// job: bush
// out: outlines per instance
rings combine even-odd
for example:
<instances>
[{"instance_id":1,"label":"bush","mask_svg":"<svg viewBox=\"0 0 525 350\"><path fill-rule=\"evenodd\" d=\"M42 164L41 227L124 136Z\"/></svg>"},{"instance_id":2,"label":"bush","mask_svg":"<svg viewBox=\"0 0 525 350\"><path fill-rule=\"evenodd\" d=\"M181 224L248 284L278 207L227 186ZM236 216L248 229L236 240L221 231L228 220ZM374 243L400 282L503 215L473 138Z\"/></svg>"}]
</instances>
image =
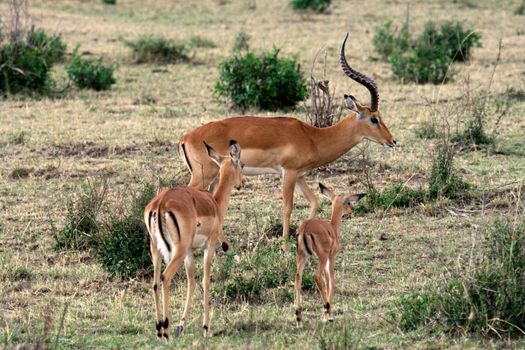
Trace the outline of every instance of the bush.
<instances>
[{"instance_id":1,"label":"bush","mask_svg":"<svg viewBox=\"0 0 525 350\"><path fill-rule=\"evenodd\" d=\"M136 63L162 63L162 64L183 62L189 60L186 45L178 43L173 40L157 35L143 35L132 41L126 41L125 45L129 47L133 52L134 59Z\"/></svg>"},{"instance_id":2,"label":"bush","mask_svg":"<svg viewBox=\"0 0 525 350\"><path fill-rule=\"evenodd\" d=\"M97 249L97 256L100 263L111 277L118 276L122 278L134 277L140 274L151 273L152 267L150 252L149 235L143 219L144 208L156 194L156 187L151 184L145 183L138 195L133 198L131 207L124 217L116 218L110 220L107 231L101 235L100 243Z\"/></svg>"},{"instance_id":3,"label":"bush","mask_svg":"<svg viewBox=\"0 0 525 350\"><path fill-rule=\"evenodd\" d=\"M499 336L504 333L522 335L525 329L525 290L523 286L525 282L525 221L504 220L500 219L493 222L486 230L483 245L474 269L465 273L458 273L441 287L433 289L429 288L420 292L413 292L400 298L396 303L396 309L388 316L394 320L400 329L407 331L415 330L423 326L433 326L429 329L445 332L461 332L487 334L493 331Z\"/></svg>"},{"instance_id":4,"label":"bush","mask_svg":"<svg viewBox=\"0 0 525 350\"><path fill-rule=\"evenodd\" d=\"M61 41L60 36L49 36L41 29L26 32L25 35L14 36L8 41L3 43L0 39L0 91L11 93L17 93L28 91L44 92L49 84L49 72L55 62L63 57L67 46Z\"/></svg>"},{"instance_id":5,"label":"bush","mask_svg":"<svg viewBox=\"0 0 525 350\"><path fill-rule=\"evenodd\" d=\"M116 2L118 1L114 0L102 0L102 3L110 5L116 5Z\"/></svg>"},{"instance_id":6,"label":"bush","mask_svg":"<svg viewBox=\"0 0 525 350\"><path fill-rule=\"evenodd\" d=\"M368 191L364 199L358 202L354 213L357 215L364 213L371 212L378 208L387 209L391 207L410 207L425 202L426 196L426 192L422 189L413 190L402 183L396 183L391 186L385 188L380 192L373 188Z\"/></svg>"},{"instance_id":7,"label":"bush","mask_svg":"<svg viewBox=\"0 0 525 350\"><path fill-rule=\"evenodd\" d=\"M410 47L410 40L407 23L404 25L398 33L397 29L392 28L392 21L386 21L383 26L375 29L375 33L373 39L373 44L376 52L385 60L396 51L400 51L402 52L408 50Z\"/></svg>"},{"instance_id":8,"label":"bush","mask_svg":"<svg viewBox=\"0 0 525 350\"><path fill-rule=\"evenodd\" d=\"M55 250L73 249L78 250L89 250L97 247L99 230L101 226L97 220L97 216L106 198L106 188L105 184L100 185L87 182L81 186L80 192L76 201L69 201L67 205L66 221L62 229L58 230L53 227L53 234L56 241Z\"/></svg>"},{"instance_id":9,"label":"bush","mask_svg":"<svg viewBox=\"0 0 525 350\"><path fill-rule=\"evenodd\" d=\"M445 142L437 148L437 152L432 162L431 172L428 184L429 198L435 199L441 196L444 196L452 199L460 197L464 192L464 191L472 187L461 179L453 165L453 161L455 153L454 149L446 142Z\"/></svg>"},{"instance_id":10,"label":"bush","mask_svg":"<svg viewBox=\"0 0 525 350\"><path fill-rule=\"evenodd\" d=\"M295 106L300 101L304 99L307 95L305 79L295 60L278 57L279 50L274 48L272 51L258 56L251 52L230 58L223 62L220 67L220 77L215 86L215 91L220 97L228 98L235 107L245 110L249 107L257 107L264 110L276 110Z\"/></svg>"},{"instance_id":11,"label":"bush","mask_svg":"<svg viewBox=\"0 0 525 350\"><path fill-rule=\"evenodd\" d=\"M311 10L317 12L324 12L329 6L331 2L331 0L292 0L291 3L292 8L296 10Z\"/></svg>"},{"instance_id":12,"label":"bush","mask_svg":"<svg viewBox=\"0 0 525 350\"><path fill-rule=\"evenodd\" d=\"M215 48L216 44L210 39L204 37L198 36L193 36L190 40L190 45L191 47L202 48Z\"/></svg>"},{"instance_id":13,"label":"bush","mask_svg":"<svg viewBox=\"0 0 525 350\"><path fill-rule=\"evenodd\" d=\"M525 0L522 0L521 4L515 9L514 14L517 15L524 15L525 13Z\"/></svg>"},{"instance_id":14,"label":"bush","mask_svg":"<svg viewBox=\"0 0 525 350\"><path fill-rule=\"evenodd\" d=\"M102 63L102 59L92 60L82 58L75 52L74 56L70 64L66 68L69 78L74 82L76 86L82 89L93 89L97 91L106 90L110 89L111 85L116 83L113 73L115 68L114 66L104 66Z\"/></svg>"},{"instance_id":15,"label":"bush","mask_svg":"<svg viewBox=\"0 0 525 350\"><path fill-rule=\"evenodd\" d=\"M472 48L481 46L480 40L482 36L471 29L464 30L461 22L454 22L447 21L438 25L432 22L427 22L421 35L415 40L411 40L408 31L408 23L405 23L400 31L392 29L392 21L384 23L382 28L376 29L374 37L374 48L382 57L390 62L393 74L397 79L403 82L413 81L419 83L440 83L446 81L450 76L449 67L453 61L467 61L470 57Z\"/></svg>"},{"instance_id":16,"label":"bush","mask_svg":"<svg viewBox=\"0 0 525 350\"><path fill-rule=\"evenodd\" d=\"M240 256L238 261L235 261L235 255L229 252L225 258L225 262L221 264L216 264L213 266L220 266L218 271L214 272L214 278L218 283L213 284L213 291L218 297L228 301L242 300L253 301L258 301L262 299L263 293L268 292L272 289L287 287L295 279L295 253L283 256L279 242L271 241ZM305 270L303 277L303 289L314 289L314 279L310 271Z\"/></svg>"}]
</instances>

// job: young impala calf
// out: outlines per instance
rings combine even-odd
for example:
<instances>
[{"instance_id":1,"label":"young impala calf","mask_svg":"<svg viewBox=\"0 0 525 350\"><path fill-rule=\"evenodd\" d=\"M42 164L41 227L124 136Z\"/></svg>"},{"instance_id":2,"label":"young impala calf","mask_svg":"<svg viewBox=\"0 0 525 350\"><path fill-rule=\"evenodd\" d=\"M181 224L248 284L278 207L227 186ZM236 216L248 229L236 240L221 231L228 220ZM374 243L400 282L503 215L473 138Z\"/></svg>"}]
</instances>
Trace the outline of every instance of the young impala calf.
<instances>
[{"instance_id":1,"label":"young impala calf","mask_svg":"<svg viewBox=\"0 0 525 350\"><path fill-rule=\"evenodd\" d=\"M295 296L296 318L298 325L301 325L301 290L302 274L306 263L309 257L315 254L319 259L319 263L315 277L315 281L323 300L325 312L324 313L323 322L329 321L333 321L330 304L331 299L335 288L334 269L334 263L336 254L341 246L339 241L341 221L343 215L352 213L356 202L366 194L344 195L336 195L323 185L319 183L320 190L322 194L330 199L332 203L332 214L330 222L314 219L310 219L302 223L298 230L297 241L297 251L296 260L297 270L295 278ZM326 285L326 289L323 285L323 278Z\"/></svg>"},{"instance_id":2,"label":"young impala calf","mask_svg":"<svg viewBox=\"0 0 525 350\"><path fill-rule=\"evenodd\" d=\"M216 242L221 242L223 250L227 251L229 246L222 230L224 218L233 186L238 189L242 186L240 154L241 150L239 144L234 141L230 141L229 156L221 156L206 144L207 153L220 167L219 182L213 195L209 192L183 186L169 189L163 189L145 208L144 217L151 239L150 246L154 270L153 294L155 303L157 336L168 338L168 312L169 290L172 279L184 261L188 283L187 297L183 314L179 324L176 328L177 336L181 333L189 316L191 302L196 283L194 273L195 263L193 255L193 249L204 249L203 297L204 313L203 327L205 336L210 336L209 315L209 308L208 304L210 279L210 270ZM163 319L160 318L159 301L159 284L162 284L163 302ZM163 257L166 265L163 275L160 272Z\"/></svg>"}]
</instances>

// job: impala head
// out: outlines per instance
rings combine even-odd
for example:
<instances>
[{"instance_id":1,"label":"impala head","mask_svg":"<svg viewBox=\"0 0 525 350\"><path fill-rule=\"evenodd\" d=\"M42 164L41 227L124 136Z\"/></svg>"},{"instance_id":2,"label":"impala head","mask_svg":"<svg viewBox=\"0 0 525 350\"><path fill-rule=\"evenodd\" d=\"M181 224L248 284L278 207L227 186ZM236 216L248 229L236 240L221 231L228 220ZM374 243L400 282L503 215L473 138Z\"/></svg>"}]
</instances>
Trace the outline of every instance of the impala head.
<instances>
[{"instance_id":1,"label":"impala head","mask_svg":"<svg viewBox=\"0 0 525 350\"><path fill-rule=\"evenodd\" d=\"M351 194L336 195L329 189L321 183L319 183L320 192L331 201L333 206L334 207L338 206L342 208L342 215L348 214L352 214L355 208L356 203L366 195L366 193L356 194Z\"/></svg>"},{"instance_id":2,"label":"impala head","mask_svg":"<svg viewBox=\"0 0 525 350\"><path fill-rule=\"evenodd\" d=\"M230 175L233 179L233 185L236 189L240 189L244 184L242 176L242 170L243 166L244 166L240 160L241 150L240 146L235 140L230 140L229 145L229 155L222 155L218 153L210 146L204 142L208 155L220 168L220 177L226 176Z\"/></svg>"},{"instance_id":3,"label":"impala head","mask_svg":"<svg viewBox=\"0 0 525 350\"><path fill-rule=\"evenodd\" d=\"M387 147L394 147L396 143L387 126L383 123L381 115L378 109L378 103L379 97L376 83L370 78L350 67L345 56L345 44L348 37L348 32L342 43L340 51L340 63L342 68L346 75L355 81L366 87L370 93L371 97L370 107L363 105L351 95L344 95L344 105L357 114L357 119L361 124L360 128L362 137L375 141Z\"/></svg>"}]
</instances>

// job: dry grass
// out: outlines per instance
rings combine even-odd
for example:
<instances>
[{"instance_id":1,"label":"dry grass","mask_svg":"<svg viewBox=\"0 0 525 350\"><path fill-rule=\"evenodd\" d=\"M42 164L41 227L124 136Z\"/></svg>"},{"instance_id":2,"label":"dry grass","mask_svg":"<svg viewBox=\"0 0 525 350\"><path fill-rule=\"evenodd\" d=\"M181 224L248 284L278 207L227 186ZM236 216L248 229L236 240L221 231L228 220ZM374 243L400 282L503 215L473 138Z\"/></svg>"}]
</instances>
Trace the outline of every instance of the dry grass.
<instances>
[{"instance_id":1,"label":"dry grass","mask_svg":"<svg viewBox=\"0 0 525 350\"><path fill-rule=\"evenodd\" d=\"M366 142L327 169L309 174L308 181L314 185L319 179L339 191L347 190L349 182L363 178L358 149L365 149L373 168L373 182L378 187L410 179L410 186L425 182L437 140L420 140L415 134L419 124L430 120L433 105L448 110L458 107L455 99L464 95L465 80L469 77L470 87L477 90L486 85L501 37L505 48L491 88L495 93L525 88L525 36L517 36L517 29L524 29L523 18L512 13L518 1L504 9L495 1L487 0L473 8L448 1L412 1L410 9L411 28L421 28L425 20L465 19L482 33L483 48L474 50L471 64L456 64L457 76L448 85L399 85L392 80L389 65L373 59L372 37L374 28L389 18L400 24L405 16L405 6L397 2L371 1L364 7L354 2L334 1L327 15L298 15L283 1L224 1L180 2L157 0L146 6L138 0L120 1L110 9L99 1L32 1L30 10L38 26L61 33L70 48L80 43L80 51L118 63L117 83L109 92L71 91L61 98L16 98L0 101L0 278L0 344L9 348L21 344L35 344L48 323L50 344L54 344L64 305L69 304L58 344L59 348L150 348L163 347L156 338L149 280L111 281L89 254L76 252L57 253L52 250L51 223L59 227L65 219L65 204L83 178L107 178L113 202L126 198L126 188L136 189L145 178L187 173L177 155L176 143L183 133L206 122L232 115L227 106L216 103L212 93L220 61L229 56L236 34L243 30L251 36L251 50L268 49L275 43L286 55L296 55L307 73L319 48L328 48L327 77L341 98L345 92L368 102L367 90L349 81L340 70L337 60L338 44L347 30L351 33L347 53L350 63L375 78L380 90L380 110L400 146L390 151ZM407 210L394 209L353 219L344 223L343 247L338 259L338 287L334 302L337 325L346 322L359 347L402 348L479 348L524 347L523 340L505 340L429 335L425 333L401 334L382 317L392 306L392 301L407 290L434 282L468 252L472 232L513 203L509 192L493 197L480 190L487 203L461 208L463 217L450 214L451 203L437 203L437 209L424 206ZM318 348L321 332L318 295L305 295L305 328L295 330L292 303L279 301L278 291L272 291L265 303L220 305L212 300L214 338L207 342L201 337L201 307L197 301L201 294L198 288L187 335L177 341L182 347L277 348ZM485 190L525 180L524 101L517 101L501 122L497 153L481 151L458 154L457 163L466 180ZM280 218L279 179L269 176L248 179L248 187L233 195L225 230L237 247L248 249L258 242L262 225ZM190 64L158 66L133 64L130 52L120 39L133 39L142 34L159 34L182 41L198 35L212 40L218 47L197 49ZM180 316L185 288L178 288L171 300L172 321ZM307 215L306 201L299 197L293 217L295 224ZM60 87L66 85L62 65L52 72ZM15 179L9 175L17 168L31 169L27 178ZM319 215L326 218L330 209L325 202ZM365 189L359 181L351 191ZM7 5L0 3L0 13L6 13ZM322 77L321 65L313 75ZM224 263L223 255L215 263Z\"/></svg>"}]
</instances>

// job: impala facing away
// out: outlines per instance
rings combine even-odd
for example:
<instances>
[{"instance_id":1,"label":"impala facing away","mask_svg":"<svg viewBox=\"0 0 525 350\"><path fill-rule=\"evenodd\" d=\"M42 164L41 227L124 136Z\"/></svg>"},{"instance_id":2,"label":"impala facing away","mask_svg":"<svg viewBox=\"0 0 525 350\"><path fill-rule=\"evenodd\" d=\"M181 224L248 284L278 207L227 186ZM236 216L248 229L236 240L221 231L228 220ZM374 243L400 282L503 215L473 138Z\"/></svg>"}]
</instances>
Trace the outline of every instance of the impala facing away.
<instances>
[{"instance_id":1,"label":"impala facing away","mask_svg":"<svg viewBox=\"0 0 525 350\"><path fill-rule=\"evenodd\" d=\"M206 190L218 173L217 165L208 158L203 142L207 143L219 152L226 152L230 138L237 140L243 149L242 161L245 165L243 175L257 175L267 173L274 173L282 176L283 214L283 224L284 248L288 247L290 217L292 212L294 189L300 191L306 198L310 205L309 218L313 218L319 205L316 196L307 184L304 175L308 171L332 162L341 156L365 138L373 140L384 146L393 147L396 141L383 121L378 108L378 91L374 81L353 69L348 65L344 52L347 34L341 45L340 56L340 63L345 74L368 89L371 96L371 107L363 105L352 96L345 95L345 105L353 111L333 126L325 128L313 127L295 118L279 117L268 118L249 116L236 117L208 123L185 134L179 143L179 152L192 174L189 186Z\"/></svg>"},{"instance_id":2,"label":"impala facing away","mask_svg":"<svg viewBox=\"0 0 525 350\"><path fill-rule=\"evenodd\" d=\"M224 219L233 186L239 189L242 185L240 154L241 149L238 143L230 140L229 156L223 156L217 153L210 147L204 144L211 161L219 165L220 179L214 194L197 189L183 186L170 189L166 188L155 196L145 209L144 219L150 235L150 246L154 271L153 291L155 304L157 336L168 338L168 312L169 290L172 279L184 261L188 283L187 297L183 314L179 324L176 328L177 336L181 333L189 316L191 302L196 283L194 274L195 264L193 253L193 249L204 249L203 297L204 313L204 336L210 336L209 319L209 300L210 270L216 242L221 242L224 251L228 251L229 245L222 232ZM163 302L163 319L160 318L158 285L162 284ZM161 269L162 257L167 265L162 275Z\"/></svg>"},{"instance_id":3,"label":"impala facing away","mask_svg":"<svg viewBox=\"0 0 525 350\"><path fill-rule=\"evenodd\" d=\"M367 194L343 195L336 195L319 182L319 186L322 194L331 200L332 204L332 213L330 222L314 219L310 219L302 223L298 230L297 243L296 264L297 268L294 285L295 289L295 305L296 309L295 313L298 326L301 326L301 289L302 275L306 262L311 255L316 255L319 259L319 264L315 276L315 281L322 298L325 311L324 313L323 322L333 321L330 303L335 287L335 280L334 271L335 257L340 247L340 235L341 219L344 214L351 214L354 210L355 203ZM326 290L323 284L323 279L326 286Z\"/></svg>"}]
</instances>

